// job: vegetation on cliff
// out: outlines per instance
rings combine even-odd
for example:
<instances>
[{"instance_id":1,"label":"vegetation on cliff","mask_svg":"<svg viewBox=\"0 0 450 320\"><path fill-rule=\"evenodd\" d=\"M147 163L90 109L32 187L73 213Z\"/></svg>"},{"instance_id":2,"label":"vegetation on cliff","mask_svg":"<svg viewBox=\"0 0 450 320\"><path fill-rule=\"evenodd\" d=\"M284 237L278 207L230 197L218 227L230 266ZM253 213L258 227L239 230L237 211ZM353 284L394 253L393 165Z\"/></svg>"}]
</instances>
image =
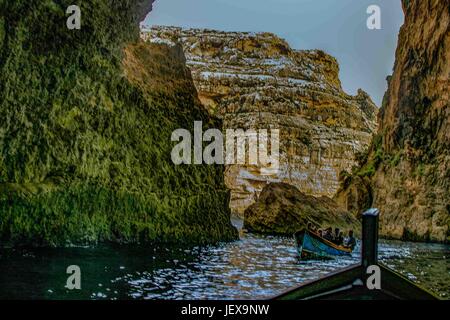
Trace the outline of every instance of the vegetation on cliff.
<instances>
[{"instance_id":1,"label":"vegetation on cliff","mask_svg":"<svg viewBox=\"0 0 450 320\"><path fill-rule=\"evenodd\" d=\"M386 237L408 240L450 242L450 112L448 89L450 84L450 2L437 0L421 1L403 1L405 22L400 31L393 76L388 78L388 87L379 116L379 133L374 136L368 154L364 156L359 167L355 169L352 176L345 178L336 198L350 210L361 211L372 204L380 209L381 234ZM364 187L370 189L370 198L364 200L361 192L361 197L353 197L360 184L362 178Z\"/></svg>"},{"instance_id":2,"label":"vegetation on cliff","mask_svg":"<svg viewBox=\"0 0 450 320\"><path fill-rule=\"evenodd\" d=\"M94 0L81 2L82 30L67 30L65 9L72 3L64 0L26 1L2 1L0 5L0 236L2 244L55 245L90 243L109 240L123 242L154 241L183 241L206 242L235 239L236 233L229 220L229 194L223 183L223 166L175 166L170 159L172 131L178 128L191 128L194 120L202 120L205 127L220 127L221 123L211 118L199 102L181 50L160 45L139 44L138 22L147 11L151 1L128 1Z\"/></svg>"}]
</instances>

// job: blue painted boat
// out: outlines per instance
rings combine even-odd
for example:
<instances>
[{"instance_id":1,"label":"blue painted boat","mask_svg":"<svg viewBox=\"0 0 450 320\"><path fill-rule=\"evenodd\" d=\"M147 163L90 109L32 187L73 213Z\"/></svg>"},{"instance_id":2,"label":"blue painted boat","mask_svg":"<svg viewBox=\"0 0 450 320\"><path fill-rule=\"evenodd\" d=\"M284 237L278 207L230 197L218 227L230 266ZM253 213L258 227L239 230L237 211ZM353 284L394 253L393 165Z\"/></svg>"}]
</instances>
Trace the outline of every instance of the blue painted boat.
<instances>
[{"instance_id":1,"label":"blue painted boat","mask_svg":"<svg viewBox=\"0 0 450 320\"><path fill-rule=\"evenodd\" d=\"M427 290L422 288L408 279L378 262L378 246L379 210L375 208L371 208L362 214L362 225L361 258L360 263L354 264L345 268L311 281L304 282L299 286L290 289L274 298L281 300L393 300L439 300L439 298ZM311 245L315 241L323 242L328 245L327 240L323 241L320 236L315 235L311 232L299 231L295 235L303 254L309 249L303 250ZM379 271L380 287L376 289L370 288L366 285L374 273L368 272L368 268L378 267ZM323 246L316 243L319 248L315 247L312 251L319 250ZM334 248L336 244L329 245Z\"/></svg>"},{"instance_id":2,"label":"blue painted boat","mask_svg":"<svg viewBox=\"0 0 450 320\"><path fill-rule=\"evenodd\" d=\"M296 240L297 248L299 255L302 259L328 259L332 258L336 256L351 256L352 249L337 245L325 239L314 233L307 230L302 230L295 233L294 236Z\"/></svg>"}]
</instances>

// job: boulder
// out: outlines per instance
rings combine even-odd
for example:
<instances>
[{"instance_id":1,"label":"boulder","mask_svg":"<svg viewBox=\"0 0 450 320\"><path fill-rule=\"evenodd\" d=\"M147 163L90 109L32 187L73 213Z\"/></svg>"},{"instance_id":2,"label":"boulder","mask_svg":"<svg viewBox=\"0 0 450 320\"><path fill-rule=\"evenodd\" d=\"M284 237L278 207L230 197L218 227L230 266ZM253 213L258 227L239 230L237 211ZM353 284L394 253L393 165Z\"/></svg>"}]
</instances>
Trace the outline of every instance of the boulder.
<instances>
[{"instance_id":1,"label":"boulder","mask_svg":"<svg viewBox=\"0 0 450 320\"><path fill-rule=\"evenodd\" d=\"M262 191L256 202L245 210L244 228L251 232L267 234L284 235L290 235L299 230L306 227L309 222L318 227L338 227L342 230L346 230L351 229L358 230L359 224L356 218L351 214L342 208L333 200L327 196L315 197L301 192L297 187L284 183L269 183Z\"/></svg>"}]
</instances>

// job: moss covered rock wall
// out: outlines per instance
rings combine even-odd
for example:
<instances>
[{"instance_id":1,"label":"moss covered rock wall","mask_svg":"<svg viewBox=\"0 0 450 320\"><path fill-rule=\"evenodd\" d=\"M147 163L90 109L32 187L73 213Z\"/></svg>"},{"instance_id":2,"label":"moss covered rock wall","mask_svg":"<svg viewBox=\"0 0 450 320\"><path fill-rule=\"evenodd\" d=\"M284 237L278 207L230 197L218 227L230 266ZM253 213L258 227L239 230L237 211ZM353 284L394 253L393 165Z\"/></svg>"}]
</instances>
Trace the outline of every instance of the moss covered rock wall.
<instances>
[{"instance_id":1,"label":"moss covered rock wall","mask_svg":"<svg viewBox=\"0 0 450 320\"><path fill-rule=\"evenodd\" d=\"M228 193L223 184L223 166L175 166L170 159L172 131L178 128L192 129L194 120L203 120L204 128L221 126L221 122L210 118L200 105L180 49L139 43L138 22L149 9L150 1L133 1L93 0L80 2L82 23L81 30L69 30L66 26L66 8L73 3L62 0L24 1L0 1L0 238L3 245L61 245L110 241L128 242L149 241L180 241L209 242L234 239L236 232L229 222Z\"/></svg>"}]
</instances>

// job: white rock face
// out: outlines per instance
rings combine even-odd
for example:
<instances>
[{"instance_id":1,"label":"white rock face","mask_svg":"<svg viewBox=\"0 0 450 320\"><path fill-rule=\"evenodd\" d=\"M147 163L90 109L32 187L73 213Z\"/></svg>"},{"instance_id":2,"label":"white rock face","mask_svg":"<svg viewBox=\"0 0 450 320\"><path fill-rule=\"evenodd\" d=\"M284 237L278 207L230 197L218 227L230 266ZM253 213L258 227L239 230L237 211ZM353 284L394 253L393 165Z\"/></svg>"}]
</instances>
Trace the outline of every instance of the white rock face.
<instances>
[{"instance_id":1,"label":"white rock face","mask_svg":"<svg viewBox=\"0 0 450 320\"><path fill-rule=\"evenodd\" d=\"M223 32L210 30L191 29L187 30L173 27L154 27L142 32L142 38L147 41L172 45L181 44L194 80L200 100L210 113L223 119L224 129L280 129L280 168L278 172L266 171L263 167L245 164L228 166L226 172L226 182L232 193L230 206L235 213L240 214L255 201L264 186L269 182L285 182L296 186L303 192L318 196L324 195L332 197L338 189L340 171L350 171L355 164L355 154L366 148L376 127L377 108L366 93L360 89L355 97L344 93L338 76L339 66L334 58L319 50L293 50L286 41L270 33Z\"/></svg>"}]
</instances>

